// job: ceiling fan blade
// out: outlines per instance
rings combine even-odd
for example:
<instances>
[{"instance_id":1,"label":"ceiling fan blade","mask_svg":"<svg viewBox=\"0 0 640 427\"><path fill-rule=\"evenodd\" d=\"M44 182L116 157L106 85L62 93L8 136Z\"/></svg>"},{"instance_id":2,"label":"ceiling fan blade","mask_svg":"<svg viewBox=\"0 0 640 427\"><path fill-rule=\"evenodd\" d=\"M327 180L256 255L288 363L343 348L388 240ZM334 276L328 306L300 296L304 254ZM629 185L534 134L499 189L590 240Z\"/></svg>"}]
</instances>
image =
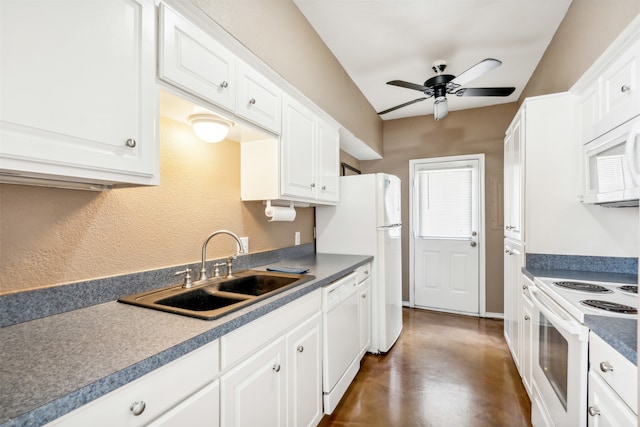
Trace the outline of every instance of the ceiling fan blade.
<instances>
[{"instance_id":1,"label":"ceiling fan blade","mask_svg":"<svg viewBox=\"0 0 640 427\"><path fill-rule=\"evenodd\" d=\"M388 109L377 113L377 114L382 115L409 105L428 99L427 97L422 97L424 98L420 98L404 103Z\"/></svg>"},{"instance_id":2,"label":"ceiling fan blade","mask_svg":"<svg viewBox=\"0 0 640 427\"><path fill-rule=\"evenodd\" d=\"M449 85L456 87L463 86L475 79L488 72L496 68L502 64L502 62L496 59L488 58L481 61L465 71L452 80Z\"/></svg>"},{"instance_id":3,"label":"ceiling fan blade","mask_svg":"<svg viewBox=\"0 0 640 427\"><path fill-rule=\"evenodd\" d=\"M515 88L513 87L494 87L492 88L463 88L456 91L455 94L457 96L494 96L505 97L510 95L514 92Z\"/></svg>"},{"instance_id":4,"label":"ceiling fan blade","mask_svg":"<svg viewBox=\"0 0 640 427\"><path fill-rule=\"evenodd\" d=\"M429 90L430 89L426 87L418 84L408 82L400 80L393 80L388 82L387 83L387 84L416 90L424 92Z\"/></svg>"}]
</instances>

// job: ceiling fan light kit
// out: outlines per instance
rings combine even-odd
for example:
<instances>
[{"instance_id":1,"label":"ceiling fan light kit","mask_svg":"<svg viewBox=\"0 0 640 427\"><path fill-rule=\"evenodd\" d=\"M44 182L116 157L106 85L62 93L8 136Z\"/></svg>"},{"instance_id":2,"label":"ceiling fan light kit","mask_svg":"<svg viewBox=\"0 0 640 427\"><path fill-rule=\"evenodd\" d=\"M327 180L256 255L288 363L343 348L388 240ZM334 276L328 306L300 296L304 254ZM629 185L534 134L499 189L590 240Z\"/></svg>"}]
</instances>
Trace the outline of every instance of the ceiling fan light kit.
<instances>
[{"instance_id":1,"label":"ceiling fan light kit","mask_svg":"<svg viewBox=\"0 0 640 427\"><path fill-rule=\"evenodd\" d=\"M491 70L496 68L503 63L499 60L491 58L487 58L473 66L458 76L448 74L444 74L447 64L444 60L438 60L433 63L432 69L436 72L436 76L428 79L421 85L400 80L394 80L387 82L387 84L420 91L426 96L396 106L377 113L382 115L406 106L434 97L434 116L435 120L440 120L448 115L448 107L446 94L454 94L459 97L464 96L496 96L505 97L510 95L515 91L515 87L476 88L463 88L461 87Z\"/></svg>"}]
</instances>

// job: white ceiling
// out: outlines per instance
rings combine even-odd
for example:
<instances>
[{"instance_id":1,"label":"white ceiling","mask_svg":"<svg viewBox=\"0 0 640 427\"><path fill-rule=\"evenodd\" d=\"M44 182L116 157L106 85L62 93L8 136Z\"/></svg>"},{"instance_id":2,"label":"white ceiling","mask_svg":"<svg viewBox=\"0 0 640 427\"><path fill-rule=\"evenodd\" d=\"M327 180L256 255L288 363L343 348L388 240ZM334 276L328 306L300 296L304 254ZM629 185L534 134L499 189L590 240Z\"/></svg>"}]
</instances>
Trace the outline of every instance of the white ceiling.
<instances>
[{"instance_id":1,"label":"white ceiling","mask_svg":"<svg viewBox=\"0 0 640 427\"><path fill-rule=\"evenodd\" d=\"M464 87L516 87L514 93L507 97L467 97L447 96L450 111L493 105L517 101L561 22L572 0L294 0L295 3L376 111L380 111L424 96L420 91L387 85L389 80L403 80L421 85L429 78L435 75L431 68L434 61L444 59L448 65L445 73L457 76L485 58L494 58L503 61L501 66L476 79ZM433 113L433 97L381 116L385 120Z\"/></svg>"}]
</instances>

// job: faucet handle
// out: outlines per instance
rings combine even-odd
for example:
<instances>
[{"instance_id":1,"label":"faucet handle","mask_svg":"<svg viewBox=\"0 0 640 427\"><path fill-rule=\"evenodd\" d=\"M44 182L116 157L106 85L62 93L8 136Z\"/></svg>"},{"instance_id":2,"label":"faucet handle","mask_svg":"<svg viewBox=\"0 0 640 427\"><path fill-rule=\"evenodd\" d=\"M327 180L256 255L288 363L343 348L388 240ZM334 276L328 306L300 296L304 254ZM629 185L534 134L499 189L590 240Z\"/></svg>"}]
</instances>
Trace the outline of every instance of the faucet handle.
<instances>
[{"instance_id":1,"label":"faucet handle","mask_svg":"<svg viewBox=\"0 0 640 427\"><path fill-rule=\"evenodd\" d=\"M191 270L190 268L186 268L185 270L179 271L174 273L174 276L178 276L183 274L185 275L184 280L182 286L184 288L191 288L192 284L192 279L190 274Z\"/></svg>"},{"instance_id":2,"label":"faucet handle","mask_svg":"<svg viewBox=\"0 0 640 427\"><path fill-rule=\"evenodd\" d=\"M220 268L218 267L225 265L224 263L214 263L214 278L219 277L220 277Z\"/></svg>"}]
</instances>

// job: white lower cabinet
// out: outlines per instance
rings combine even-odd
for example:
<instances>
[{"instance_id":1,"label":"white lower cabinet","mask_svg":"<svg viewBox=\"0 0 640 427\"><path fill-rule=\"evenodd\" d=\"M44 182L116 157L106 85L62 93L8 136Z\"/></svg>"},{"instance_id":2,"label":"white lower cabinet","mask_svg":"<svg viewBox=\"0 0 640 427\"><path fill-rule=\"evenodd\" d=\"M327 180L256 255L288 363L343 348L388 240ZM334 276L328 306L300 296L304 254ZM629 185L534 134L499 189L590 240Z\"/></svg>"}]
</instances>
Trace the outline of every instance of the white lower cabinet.
<instances>
[{"instance_id":1,"label":"white lower cabinet","mask_svg":"<svg viewBox=\"0 0 640 427\"><path fill-rule=\"evenodd\" d=\"M223 426L251 427L260 425L276 427L286 425L286 374L285 355L286 349L285 338L281 337L246 360L221 377L221 422Z\"/></svg>"},{"instance_id":2,"label":"white lower cabinet","mask_svg":"<svg viewBox=\"0 0 640 427\"><path fill-rule=\"evenodd\" d=\"M589 376L588 399L588 427L637 427L637 417L612 389L606 383L598 374L590 371ZM636 383L630 379L629 379L629 383Z\"/></svg>"},{"instance_id":3,"label":"white lower cabinet","mask_svg":"<svg viewBox=\"0 0 640 427\"><path fill-rule=\"evenodd\" d=\"M321 312L318 313L288 334L286 339L287 351L287 363L289 371L287 392L288 416L288 426L293 427L316 426L323 417L322 396L322 349Z\"/></svg>"},{"instance_id":4,"label":"white lower cabinet","mask_svg":"<svg viewBox=\"0 0 640 427\"><path fill-rule=\"evenodd\" d=\"M177 405L172 409L147 426L152 427L173 427L196 426L205 425L209 427L216 427L220 426L219 407L218 403L220 398L220 388L219 379L212 383Z\"/></svg>"},{"instance_id":5,"label":"white lower cabinet","mask_svg":"<svg viewBox=\"0 0 640 427\"><path fill-rule=\"evenodd\" d=\"M371 325L372 321L371 316L371 277L370 279L371 264L368 263L362 266L357 269L358 295L359 302L358 311L358 315L360 327L359 339L360 350L359 357L362 358L366 353L371 343Z\"/></svg>"},{"instance_id":6,"label":"white lower cabinet","mask_svg":"<svg viewBox=\"0 0 640 427\"><path fill-rule=\"evenodd\" d=\"M522 319L521 342L520 371L524 387L531 398L532 394L532 365L533 361L532 351L533 345L532 341L533 337L533 324L532 315L534 307L532 302L528 295L528 291L525 287L522 294ZM524 286L529 286L529 279L523 275L523 282Z\"/></svg>"},{"instance_id":7,"label":"white lower cabinet","mask_svg":"<svg viewBox=\"0 0 640 427\"><path fill-rule=\"evenodd\" d=\"M157 426L198 425L217 426L219 421L219 406L217 378L219 374L219 341L214 341L168 364L161 367L126 385L52 422L48 426L62 426L66 427L81 426L104 427L121 426L139 426L146 425L155 420ZM190 424L181 423L182 420L189 420Z\"/></svg>"},{"instance_id":8,"label":"white lower cabinet","mask_svg":"<svg viewBox=\"0 0 640 427\"><path fill-rule=\"evenodd\" d=\"M221 379L221 426L280 426L299 427L317 425L322 417L322 327L320 290L316 290L226 335L221 338L221 361L223 372Z\"/></svg>"}]
</instances>

